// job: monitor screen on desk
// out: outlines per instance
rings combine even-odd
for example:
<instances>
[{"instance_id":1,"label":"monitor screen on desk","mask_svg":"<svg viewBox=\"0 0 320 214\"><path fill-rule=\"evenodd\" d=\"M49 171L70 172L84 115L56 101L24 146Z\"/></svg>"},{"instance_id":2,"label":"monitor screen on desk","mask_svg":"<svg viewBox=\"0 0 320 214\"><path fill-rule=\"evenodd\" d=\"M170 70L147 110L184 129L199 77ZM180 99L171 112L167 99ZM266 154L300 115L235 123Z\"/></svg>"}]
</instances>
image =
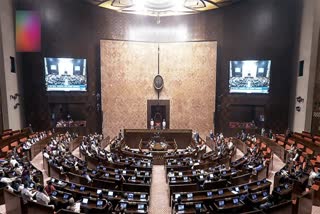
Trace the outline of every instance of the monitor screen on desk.
<instances>
[{"instance_id":1,"label":"monitor screen on desk","mask_svg":"<svg viewBox=\"0 0 320 214\"><path fill-rule=\"evenodd\" d=\"M202 175L200 175L199 178L202 179L205 177Z\"/></svg>"},{"instance_id":2,"label":"monitor screen on desk","mask_svg":"<svg viewBox=\"0 0 320 214\"><path fill-rule=\"evenodd\" d=\"M134 194L133 193L129 193L128 195L128 199L131 200L134 198Z\"/></svg>"},{"instance_id":3,"label":"monitor screen on desk","mask_svg":"<svg viewBox=\"0 0 320 214\"><path fill-rule=\"evenodd\" d=\"M97 200L96 206L97 205L99 207L103 205L103 201L101 200Z\"/></svg>"},{"instance_id":4,"label":"monitor screen on desk","mask_svg":"<svg viewBox=\"0 0 320 214\"><path fill-rule=\"evenodd\" d=\"M109 173L105 173L105 177L109 177Z\"/></svg>"},{"instance_id":5,"label":"monitor screen on desk","mask_svg":"<svg viewBox=\"0 0 320 214\"><path fill-rule=\"evenodd\" d=\"M149 176L149 172L145 172L145 176Z\"/></svg>"},{"instance_id":6,"label":"monitor screen on desk","mask_svg":"<svg viewBox=\"0 0 320 214\"><path fill-rule=\"evenodd\" d=\"M125 175L126 174L126 170L123 170L122 174Z\"/></svg>"},{"instance_id":7,"label":"monitor screen on desk","mask_svg":"<svg viewBox=\"0 0 320 214\"><path fill-rule=\"evenodd\" d=\"M120 207L122 210L127 208L127 203L120 203Z\"/></svg>"},{"instance_id":8,"label":"monitor screen on desk","mask_svg":"<svg viewBox=\"0 0 320 214\"><path fill-rule=\"evenodd\" d=\"M224 200L220 200L222 201L218 201L219 207L223 207L225 203L224 204Z\"/></svg>"},{"instance_id":9,"label":"monitor screen on desk","mask_svg":"<svg viewBox=\"0 0 320 214\"><path fill-rule=\"evenodd\" d=\"M114 172L117 173L120 171L117 169L115 169Z\"/></svg>"},{"instance_id":10,"label":"monitor screen on desk","mask_svg":"<svg viewBox=\"0 0 320 214\"><path fill-rule=\"evenodd\" d=\"M184 209L184 205L178 205L178 211L183 211Z\"/></svg>"},{"instance_id":11,"label":"monitor screen on desk","mask_svg":"<svg viewBox=\"0 0 320 214\"><path fill-rule=\"evenodd\" d=\"M181 176L184 174L181 172L179 172L178 175Z\"/></svg>"},{"instance_id":12,"label":"monitor screen on desk","mask_svg":"<svg viewBox=\"0 0 320 214\"><path fill-rule=\"evenodd\" d=\"M51 178L51 182L54 183L55 182L55 178Z\"/></svg>"},{"instance_id":13,"label":"monitor screen on desk","mask_svg":"<svg viewBox=\"0 0 320 214\"><path fill-rule=\"evenodd\" d=\"M138 210L144 210L144 204L138 204Z\"/></svg>"},{"instance_id":14,"label":"monitor screen on desk","mask_svg":"<svg viewBox=\"0 0 320 214\"><path fill-rule=\"evenodd\" d=\"M238 204L239 203L239 199L237 198L233 198L233 204Z\"/></svg>"},{"instance_id":15,"label":"monitor screen on desk","mask_svg":"<svg viewBox=\"0 0 320 214\"><path fill-rule=\"evenodd\" d=\"M68 200L69 198L69 194L64 194L63 198L64 200Z\"/></svg>"},{"instance_id":16,"label":"monitor screen on desk","mask_svg":"<svg viewBox=\"0 0 320 214\"><path fill-rule=\"evenodd\" d=\"M267 191L263 191L263 197L265 197L269 194L268 193Z\"/></svg>"},{"instance_id":17,"label":"monitor screen on desk","mask_svg":"<svg viewBox=\"0 0 320 214\"><path fill-rule=\"evenodd\" d=\"M175 177L171 177L171 181L176 181L176 178Z\"/></svg>"},{"instance_id":18,"label":"monitor screen on desk","mask_svg":"<svg viewBox=\"0 0 320 214\"><path fill-rule=\"evenodd\" d=\"M225 192L221 189L219 191L218 189L218 194L221 195Z\"/></svg>"},{"instance_id":19,"label":"monitor screen on desk","mask_svg":"<svg viewBox=\"0 0 320 214\"><path fill-rule=\"evenodd\" d=\"M257 199L257 195L256 194L252 194L252 199L255 200Z\"/></svg>"},{"instance_id":20,"label":"monitor screen on desk","mask_svg":"<svg viewBox=\"0 0 320 214\"><path fill-rule=\"evenodd\" d=\"M213 174L210 174L210 175L211 180L214 176Z\"/></svg>"},{"instance_id":21,"label":"monitor screen on desk","mask_svg":"<svg viewBox=\"0 0 320 214\"><path fill-rule=\"evenodd\" d=\"M140 197L140 199L146 199L146 194L141 194Z\"/></svg>"},{"instance_id":22,"label":"monitor screen on desk","mask_svg":"<svg viewBox=\"0 0 320 214\"><path fill-rule=\"evenodd\" d=\"M195 203L195 208L197 209L201 209L202 208L202 204L201 203L197 203L196 205Z\"/></svg>"},{"instance_id":23,"label":"monitor screen on desk","mask_svg":"<svg viewBox=\"0 0 320 214\"><path fill-rule=\"evenodd\" d=\"M196 175L196 171L192 171L192 174L195 175Z\"/></svg>"},{"instance_id":24,"label":"monitor screen on desk","mask_svg":"<svg viewBox=\"0 0 320 214\"><path fill-rule=\"evenodd\" d=\"M244 201L246 199L246 195L241 195L240 198L241 201Z\"/></svg>"},{"instance_id":25,"label":"monitor screen on desk","mask_svg":"<svg viewBox=\"0 0 320 214\"><path fill-rule=\"evenodd\" d=\"M237 192L241 191L239 189L239 187L235 187L235 191Z\"/></svg>"},{"instance_id":26,"label":"monitor screen on desk","mask_svg":"<svg viewBox=\"0 0 320 214\"><path fill-rule=\"evenodd\" d=\"M248 190L248 185L244 185L244 190Z\"/></svg>"},{"instance_id":27,"label":"monitor screen on desk","mask_svg":"<svg viewBox=\"0 0 320 214\"><path fill-rule=\"evenodd\" d=\"M188 193L187 196L188 199L192 199L193 198L193 194L192 193Z\"/></svg>"},{"instance_id":28,"label":"monitor screen on desk","mask_svg":"<svg viewBox=\"0 0 320 214\"><path fill-rule=\"evenodd\" d=\"M88 198L83 198L82 201L83 204L88 204Z\"/></svg>"},{"instance_id":29,"label":"monitor screen on desk","mask_svg":"<svg viewBox=\"0 0 320 214\"><path fill-rule=\"evenodd\" d=\"M132 180L136 180L136 176L132 176L131 179Z\"/></svg>"},{"instance_id":30,"label":"monitor screen on desk","mask_svg":"<svg viewBox=\"0 0 320 214\"><path fill-rule=\"evenodd\" d=\"M228 173L226 171L222 171L222 174L225 175Z\"/></svg>"},{"instance_id":31,"label":"monitor screen on desk","mask_svg":"<svg viewBox=\"0 0 320 214\"><path fill-rule=\"evenodd\" d=\"M102 192L101 188L100 190L99 188L96 193L97 193L97 195L101 194Z\"/></svg>"},{"instance_id":32,"label":"monitor screen on desk","mask_svg":"<svg viewBox=\"0 0 320 214\"><path fill-rule=\"evenodd\" d=\"M71 185L71 189L75 189L76 185L72 183Z\"/></svg>"},{"instance_id":33,"label":"monitor screen on desk","mask_svg":"<svg viewBox=\"0 0 320 214\"><path fill-rule=\"evenodd\" d=\"M286 183L284 187L286 188L284 189L286 189L290 188L289 187L288 183L287 185Z\"/></svg>"},{"instance_id":34,"label":"monitor screen on desk","mask_svg":"<svg viewBox=\"0 0 320 214\"><path fill-rule=\"evenodd\" d=\"M109 197L113 197L113 193L114 195L113 191L109 191L108 194Z\"/></svg>"},{"instance_id":35,"label":"monitor screen on desk","mask_svg":"<svg viewBox=\"0 0 320 214\"><path fill-rule=\"evenodd\" d=\"M207 192L207 197L212 197L212 192L210 191L211 192Z\"/></svg>"},{"instance_id":36,"label":"monitor screen on desk","mask_svg":"<svg viewBox=\"0 0 320 214\"><path fill-rule=\"evenodd\" d=\"M175 199L179 199L177 198L181 196L180 194L175 194Z\"/></svg>"},{"instance_id":37,"label":"monitor screen on desk","mask_svg":"<svg viewBox=\"0 0 320 214\"><path fill-rule=\"evenodd\" d=\"M184 179L184 181L188 181L188 177L185 176Z\"/></svg>"},{"instance_id":38,"label":"monitor screen on desk","mask_svg":"<svg viewBox=\"0 0 320 214\"><path fill-rule=\"evenodd\" d=\"M53 191L55 192L52 192L52 196L56 196L57 195L57 191Z\"/></svg>"},{"instance_id":39,"label":"monitor screen on desk","mask_svg":"<svg viewBox=\"0 0 320 214\"><path fill-rule=\"evenodd\" d=\"M96 174L97 172L98 171L94 170L93 169L92 174Z\"/></svg>"},{"instance_id":40,"label":"monitor screen on desk","mask_svg":"<svg viewBox=\"0 0 320 214\"><path fill-rule=\"evenodd\" d=\"M117 173L115 176L115 179L119 179L120 177L119 173L118 175Z\"/></svg>"},{"instance_id":41,"label":"monitor screen on desk","mask_svg":"<svg viewBox=\"0 0 320 214\"><path fill-rule=\"evenodd\" d=\"M34 183L30 183L29 187L32 188L36 185Z\"/></svg>"},{"instance_id":42,"label":"monitor screen on desk","mask_svg":"<svg viewBox=\"0 0 320 214\"><path fill-rule=\"evenodd\" d=\"M84 191L85 189L84 185L83 187L82 185L80 188L80 191Z\"/></svg>"}]
</instances>

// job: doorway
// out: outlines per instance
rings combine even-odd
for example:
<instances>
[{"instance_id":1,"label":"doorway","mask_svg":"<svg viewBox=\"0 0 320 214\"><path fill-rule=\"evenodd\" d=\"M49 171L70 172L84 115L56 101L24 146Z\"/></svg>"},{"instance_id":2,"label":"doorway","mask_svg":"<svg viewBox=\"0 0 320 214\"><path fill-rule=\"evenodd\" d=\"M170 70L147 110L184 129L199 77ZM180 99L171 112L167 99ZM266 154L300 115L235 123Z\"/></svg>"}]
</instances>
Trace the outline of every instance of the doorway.
<instances>
[{"instance_id":1,"label":"doorway","mask_svg":"<svg viewBox=\"0 0 320 214\"><path fill-rule=\"evenodd\" d=\"M161 123L164 119L166 122L166 126L168 130L170 127L170 100L147 100L147 128L150 129L150 121L152 117L155 123L155 126L157 126L157 124L161 126Z\"/></svg>"}]
</instances>

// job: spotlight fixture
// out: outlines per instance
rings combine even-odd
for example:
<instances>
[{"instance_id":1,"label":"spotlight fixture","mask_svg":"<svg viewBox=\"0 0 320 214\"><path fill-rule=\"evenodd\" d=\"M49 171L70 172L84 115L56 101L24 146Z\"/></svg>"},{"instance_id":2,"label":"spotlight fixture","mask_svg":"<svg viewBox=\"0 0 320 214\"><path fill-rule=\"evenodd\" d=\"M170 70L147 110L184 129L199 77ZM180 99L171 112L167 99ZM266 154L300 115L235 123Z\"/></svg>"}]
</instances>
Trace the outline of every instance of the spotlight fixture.
<instances>
[{"instance_id":1,"label":"spotlight fixture","mask_svg":"<svg viewBox=\"0 0 320 214\"><path fill-rule=\"evenodd\" d=\"M15 109L19 108L17 107L20 106L20 103L16 103L14 106L14 110Z\"/></svg>"},{"instance_id":2,"label":"spotlight fixture","mask_svg":"<svg viewBox=\"0 0 320 214\"><path fill-rule=\"evenodd\" d=\"M157 16L165 16L182 15L191 14L211 10L230 5L237 2L242 0L107 0L103 1L99 0L101 3L97 6L109 9L124 13L129 13L142 15Z\"/></svg>"},{"instance_id":3,"label":"spotlight fixture","mask_svg":"<svg viewBox=\"0 0 320 214\"><path fill-rule=\"evenodd\" d=\"M15 95L10 95L10 99L11 99L15 100L19 97L21 96L17 93L13 94Z\"/></svg>"},{"instance_id":4,"label":"spotlight fixture","mask_svg":"<svg viewBox=\"0 0 320 214\"><path fill-rule=\"evenodd\" d=\"M298 103L300 103L304 102L304 99L300 96L299 95L296 99Z\"/></svg>"}]
</instances>

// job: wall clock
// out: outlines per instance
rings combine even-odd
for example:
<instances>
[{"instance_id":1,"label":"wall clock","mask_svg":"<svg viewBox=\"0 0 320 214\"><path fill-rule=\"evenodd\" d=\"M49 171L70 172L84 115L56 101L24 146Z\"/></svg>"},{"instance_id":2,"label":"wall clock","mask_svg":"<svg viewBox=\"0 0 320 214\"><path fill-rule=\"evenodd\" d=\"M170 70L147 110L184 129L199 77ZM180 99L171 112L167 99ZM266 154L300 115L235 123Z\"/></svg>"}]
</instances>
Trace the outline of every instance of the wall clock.
<instances>
[{"instance_id":1,"label":"wall clock","mask_svg":"<svg viewBox=\"0 0 320 214\"><path fill-rule=\"evenodd\" d=\"M153 82L154 86L154 87L157 91L161 91L163 87L164 83L163 79L161 75L156 75Z\"/></svg>"}]
</instances>

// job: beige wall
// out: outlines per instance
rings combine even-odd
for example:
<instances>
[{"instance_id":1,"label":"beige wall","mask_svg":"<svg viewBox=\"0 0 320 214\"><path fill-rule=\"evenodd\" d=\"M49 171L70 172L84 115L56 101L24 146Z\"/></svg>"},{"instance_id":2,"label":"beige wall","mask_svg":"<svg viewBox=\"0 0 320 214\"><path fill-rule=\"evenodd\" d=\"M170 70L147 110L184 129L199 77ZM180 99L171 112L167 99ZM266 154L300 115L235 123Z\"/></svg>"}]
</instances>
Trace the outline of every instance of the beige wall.
<instances>
[{"instance_id":1,"label":"beige wall","mask_svg":"<svg viewBox=\"0 0 320 214\"><path fill-rule=\"evenodd\" d=\"M21 98L19 98L16 100L10 99L10 95L13 95L17 93L21 95L22 94L19 88L17 71L17 73L11 73L11 67L10 56L16 57L15 46L15 42L14 17L15 15L12 0L0 0L0 31L1 35L0 58L0 82L2 103L3 118L3 122L4 128L21 129L23 125L23 119L21 108L22 110L22 106L20 106L16 109L14 109L14 105L18 102L20 102Z\"/></svg>"},{"instance_id":2,"label":"beige wall","mask_svg":"<svg viewBox=\"0 0 320 214\"><path fill-rule=\"evenodd\" d=\"M153 79L157 72L157 60L158 44L154 43L115 41L104 40L100 42L101 48L101 76L103 123L103 135L115 136L121 128L147 128L147 99L157 99L157 93L153 87ZM216 83L216 64L217 42L182 42L180 43L160 43L160 73L164 79L164 87L160 95L160 99L170 99L170 128L175 129L181 128L196 129L204 136L213 126L213 117L215 109Z\"/></svg>"},{"instance_id":3,"label":"beige wall","mask_svg":"<svg viewBox=\"0 0 320 214\"><path fill-rule=\"evenodd\" d=\"M298 51L298 57L294 79L294 84L292 88L293 91L292 96L291 104L290 108L293 113L290 126L292 127L293 131L301 132L302 131L310 131L311 127L313 100L315 78L317 61L318 47L319 36L320 20L320 1L316 0L304 0L302 5L303 5L301 26L300 33L300 40L297 44L299 48ZM298 77L298 70L299 68L298 61L304 60L304 74L302 77ZM305 101L300 104L296 102L296 97L301 96ZM295 110L296 106L301 106L301 111L299 112Z\"/></svg>"}]
</instances>

